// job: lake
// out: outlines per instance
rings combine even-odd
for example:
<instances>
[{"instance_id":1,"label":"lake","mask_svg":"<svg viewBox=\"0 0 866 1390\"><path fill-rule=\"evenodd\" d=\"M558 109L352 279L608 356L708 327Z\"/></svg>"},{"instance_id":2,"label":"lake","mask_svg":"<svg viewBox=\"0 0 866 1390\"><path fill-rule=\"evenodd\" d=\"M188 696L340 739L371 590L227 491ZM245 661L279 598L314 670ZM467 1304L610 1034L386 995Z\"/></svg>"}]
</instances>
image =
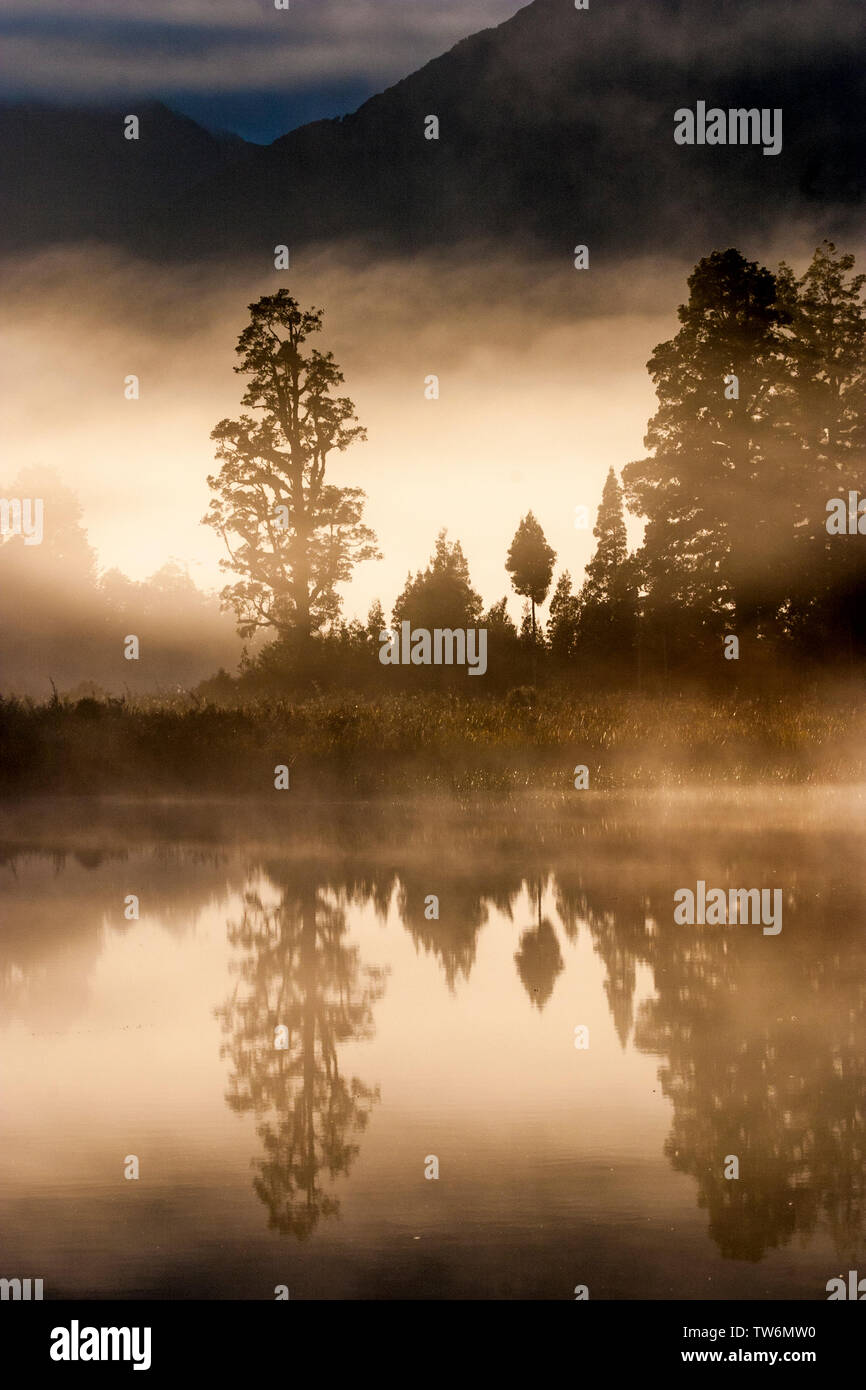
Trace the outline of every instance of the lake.
<instances>
[{"instance_id":1,"label":"lake","mask_svg":"<svg viewBox=\"0 0 866 1390\"><path fill-rule=\"evenodd\" d=\"M620 795L585 792L543 800L304 806L275 795L273 801L26 800L0 810L0 974L3 1074L0 1162L0 1275L43 1279L47 1298L273 1299L279 1285L294 1299L573 1299L579 1285L594 1299L824 1299L827 1280L866 1267L864 1165L866 1123L866 838L863 789L804 787ZM771 936L759 924L676 924L673 894L697 886L781 890L782 930Z\"/></svg>"}]
</instances>

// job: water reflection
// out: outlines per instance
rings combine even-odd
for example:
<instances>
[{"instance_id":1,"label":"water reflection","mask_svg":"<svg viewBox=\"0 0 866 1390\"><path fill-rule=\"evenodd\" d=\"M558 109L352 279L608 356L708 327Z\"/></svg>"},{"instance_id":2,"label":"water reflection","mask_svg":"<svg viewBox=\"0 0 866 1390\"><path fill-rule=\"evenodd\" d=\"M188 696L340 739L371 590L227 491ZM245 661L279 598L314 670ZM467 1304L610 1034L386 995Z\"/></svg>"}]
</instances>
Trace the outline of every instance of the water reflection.
<instances>
[{"instance_id":1,"label":"water reflection","mask_svg":"<svg viewBox=\"0 0 866 1390\"><path fill-rule=\"evenodd\" d=\"M790 890L785 907L786 946L768 962L762 938L753 933L737 943L707 927L693 940L659 932L652 958L658 997L643 1006L636 1033L637 1047L666 1057L659 1078L674 1107L674 1122L664 1151L675 1168L696 1178L699 1205L709 1211L709 1231L724 1257L759 1261L768 1249L813 1233L821 1221L831 1230L837 1251L852 1258L863 1240L866 1073L866 949L863 891L826 886L814 891ZM719 1158L727 1153L739 1155L741 1180L725 1181Z\"/></svg>"},{"instance_id":2,"label":"water reflection","mask_svg":"<svg viewBox=\"0 0 866 1390\"><path fill-rule=\"evenodd\" d=\"M535 886L536 914L536 924L522 933L519 948L514 957L519 977L531 1001L541 1011L552 994L556 978L565 969L555 930L548 918L542 918L542 885L538 881Z\"/></svg>"},{"instance_id":3,"label":"water reflection","mask_svg":"<svg viewBox=\"0 0 866 1390\"><path fill-rule=\"evenodd\" d=\"M340 1201L321 1184L325 1172L331 1181L348 1172L359 1150L357 1138L365 1128L371 1107L379 1098L377 1088L340 1074L340 1047L347 1041L371 1036L374 1004L384 991L384 970L361 965L357 949L346 944L346 910L327 900L313 876L305 876L278 862L267 865L267 885L279 894L277 903L267 905L259 892L247 892L241 921L228 923L228 940L240 959L233 964L239 978L233 994L217 1013L228 1039L221 1053L230 1059L232 1071L227 1103L234 1112L255 1114L262 1153L254 1160L256 1193L268 1210L270 1227L304 1241L321 1219L338 1213Z\"/></svg>"},{"instance_id":4,"label":"water reflection","mask_svg":"<svg viewBox=\"0 0 866 1390\"><path fill-rule=\"evenodd\" d=\"M20 848L8 842L0 845L0 901L3 905L0 932L0 1017L7 1023L20 1017L39 1029L72 1023L87 1010L92 977L107 934L132 932L136 924L124 917L124 896L134 892L173 934L189 932L206 906L225 901L233 888L243 882L244 872L239 863L230 868L227 853L218 849L161 845L141 847L135 838L129 848L71 849L61 842L47 848L34 841Z\"/></svg>"},{"instance_id":5,"label":"water reflection","mask_svg":"<svg viewBox=\"0 0 866 1390\"><path fill-rule=\"evenodd\" d=\"M186 848L128 838L126 847L70 849L68 833L51 843L7 841L1 855L5 923L0 938L0 997L5 1011L35 1026L86 1014L91 980L107 936L129 930L119 909L125 893L138 890L172 932L189 932L202 909L238 898L243 906L225 924L235 987L217 1010L228 1073L227 1106L255 1122L254 1191L267 1211L269 1228L302 1243L337 1213L381 1097L379 1081L343 1061L347 1047L376 1036L376 1009L386 992L390 936L383 929L376 955L364 960L350 930L357 913L370 912L383 925L397 920L420 954L436 963L441 991L413 1001L415 1009L435 1010L472 983L482 932L489 929L520 988L523 1009L502 997L503 1018L518 1032L548 1009L584 936L604 968L603 995L619 1041L620 1062L606 1060L608 1088L637 1053L659 1057L658 1082L673 1116L663 1153L674 1171L689 1176L721 1258L755 1263L773 1249L828 1236L846 1269L863 1260L866 1097L866 892L863 837L847 816L809 822L771 815L758 834L732 816L648 815L633 804L615 815L417 815L385 821L370 813L319 826L249 824L232 837L221 824ZM785 928L776 939L753 927L674 926L673 892L699 878L723 884L782 888ZM723 1176L728 1155L739 1157L739 1180ZM439 918L424 909L431 893L439 897ZM646 998L637 997L642 972L652 983ZM287 1046L274 1046L279 1025L286 1028ZM163 833L178 837L169 817Z\"/></svg>"}]
</instances>

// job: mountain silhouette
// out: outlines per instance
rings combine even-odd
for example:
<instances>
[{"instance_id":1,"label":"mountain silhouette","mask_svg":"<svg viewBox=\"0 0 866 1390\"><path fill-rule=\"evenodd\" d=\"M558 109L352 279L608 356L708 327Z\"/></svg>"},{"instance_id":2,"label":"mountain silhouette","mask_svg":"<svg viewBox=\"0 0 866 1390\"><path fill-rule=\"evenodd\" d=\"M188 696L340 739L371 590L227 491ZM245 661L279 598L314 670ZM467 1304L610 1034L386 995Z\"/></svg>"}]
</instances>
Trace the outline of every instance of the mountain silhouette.
<instances>
[{"instance_id":1,"label":"mountain silhouette","mask_svg":"<svg viewBox=\"0 0 866 1390\"><path fill-rule=\"evenodd\" d=\"M160 257L270 255L283 242L295 253L315 243L346 239L375 251L409 252L475 242L570 258L574 245L587 243L595 260L632 252L701 254L709 244L768 233L793 222L813 235L849 236L862 225L865 68L861 0L639 0L591 0L590 9L577 11L572 0L535 0L506 22L468 38L349 115L304 126L263 147L225 141L156 106L144 174L136 173L136 146L107 155L95 149L92 115L76 136L74 117L62 112L28 125L26 179L4 178L13 229L28 224L31 240L88 236L122 241ZM756 146L679 146L674 141L674 111L700 102L721 107L782 109L783 150L768 157ZM44 165L38 147L51 144L64 131L65 157L55 147ZM425 121L432 114L439 120L439 139L425 139ZM106 191L106 170L121 167L114 192ZM173 145L160 154L155 145L163 138ZM12 150L20 168L22 140ZM9 214L3 244L9 246Z\"/></svg>"},{"instance_id":2,"label":"mountain silhouette","mask_svg":"<svg viewBox=\"0 0 866 1390\"><path fill-rule=\"evenodd\" d=\"M77 109L38 103L0 105L0 184L4 192L4 213L0 225L0 251L30 250L48 244L96 240L135 248L145 228L153 228L184 189L215 174L247 148L246 142L231 134L214 134L158 102L130 101L127 105ZM131 113L139 117L139 140L126 140L123 120Z\"/></svg>"}]
</instances>

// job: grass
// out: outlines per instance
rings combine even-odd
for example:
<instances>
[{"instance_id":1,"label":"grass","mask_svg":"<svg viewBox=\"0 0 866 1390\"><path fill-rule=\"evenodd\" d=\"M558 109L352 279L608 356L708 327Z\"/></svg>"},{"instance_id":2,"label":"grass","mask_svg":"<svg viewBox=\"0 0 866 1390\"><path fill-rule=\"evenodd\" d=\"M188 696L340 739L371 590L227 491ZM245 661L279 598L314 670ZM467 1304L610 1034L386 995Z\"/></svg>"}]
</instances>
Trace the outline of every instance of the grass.
<instances>
[{"instance_id":1,"label":"grass","mask_svg":"<svg viewBox=\"0 0 866 1390\"><path fill-rule=\"evenodd\" d=\"M399 694L369 702L351 697L321 697L298 702L271 700L236 708L221 708L187 696L99 701L56 699L44 705L12 698L0 700L0 794L272 795L277 764L290 766L291 791L303 799L571 789L575 765L586 764L592 789L778 782L856 782L864 779L864 715L861 702L846 694L833 702L820 698L660 698L608 695L589 697L519 691L505 697L484 700L446 694Z\"/></svg>"}]
</instances>

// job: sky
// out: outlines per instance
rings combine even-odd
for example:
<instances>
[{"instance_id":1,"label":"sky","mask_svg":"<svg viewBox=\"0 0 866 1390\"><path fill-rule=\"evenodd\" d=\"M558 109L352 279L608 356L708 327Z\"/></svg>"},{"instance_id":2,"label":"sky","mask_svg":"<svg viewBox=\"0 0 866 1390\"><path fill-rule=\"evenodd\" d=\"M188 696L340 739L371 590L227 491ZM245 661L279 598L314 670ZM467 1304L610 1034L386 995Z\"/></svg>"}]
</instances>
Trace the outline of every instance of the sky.
<instances>
[{"instance_id":1,"label":"sky","mask_svg":"<svg viewBox=\"0 0 866 1390\"><path fill-rule=\"evenodd\" d=\"M0 0L0 88L5 99L91 104L138 96L158 99L213 129L230 130L250 140L265 144L306 121L344 114L478 30L501 23L522 7L521 0L291 0L289 10L276 10L273 0L149 0L136 6L128 0Z\"/></svg>"}]
</instances>

